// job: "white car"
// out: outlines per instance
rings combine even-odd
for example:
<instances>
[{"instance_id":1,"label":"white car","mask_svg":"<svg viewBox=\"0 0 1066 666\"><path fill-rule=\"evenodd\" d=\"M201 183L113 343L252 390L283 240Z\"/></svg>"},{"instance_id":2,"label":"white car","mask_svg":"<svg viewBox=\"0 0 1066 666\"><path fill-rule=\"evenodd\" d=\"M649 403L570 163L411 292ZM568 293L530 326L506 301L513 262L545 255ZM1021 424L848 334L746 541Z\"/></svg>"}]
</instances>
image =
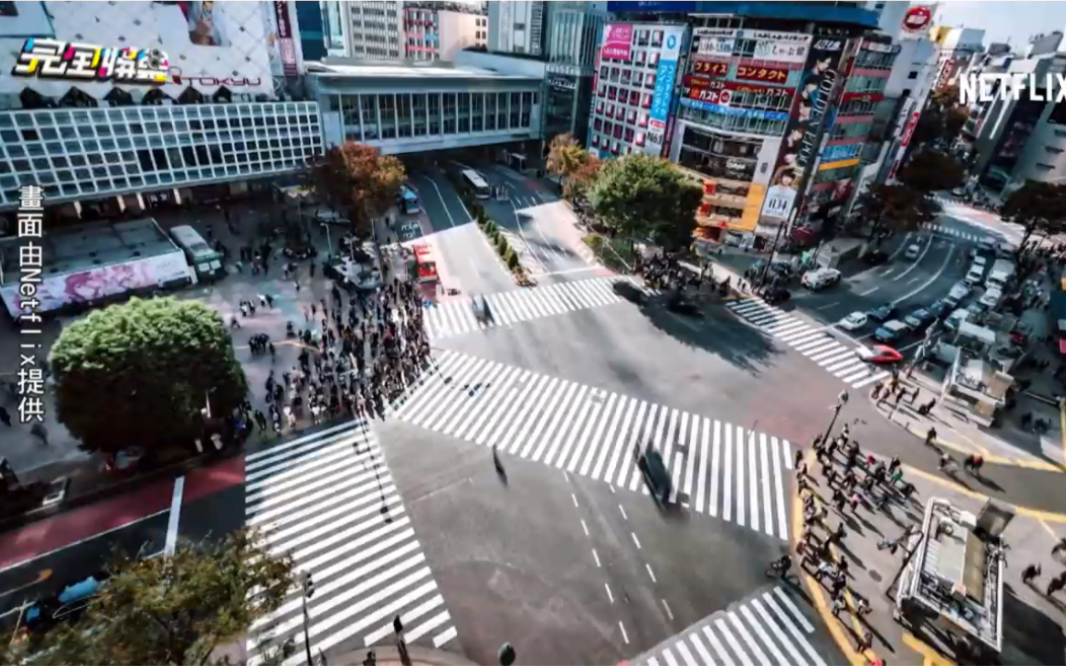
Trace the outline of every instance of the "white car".
<instances>
[{"instance_id":1,"label":"white car","mask_svg":"<svg viewBox=\"0 0 1066 666\"><path fill-rule=\"evenodd\" d=\"M818 290L835 284L839 282L841 278L841 274L838 270L830 268L821 268L806 272L801 279L801 284L811 290Z\"/></svg>"},{"instance_id":2,"label":"white car","mask_svg":"<svg viewBox=\"0 0 1066 666\"><path fill-rule=\"evenodd\" d=\"M854 331L862 328L868 323L868 315L863 312L853 312L836 324L841 328L848 331Z\"/></svg>"}]
</instances>

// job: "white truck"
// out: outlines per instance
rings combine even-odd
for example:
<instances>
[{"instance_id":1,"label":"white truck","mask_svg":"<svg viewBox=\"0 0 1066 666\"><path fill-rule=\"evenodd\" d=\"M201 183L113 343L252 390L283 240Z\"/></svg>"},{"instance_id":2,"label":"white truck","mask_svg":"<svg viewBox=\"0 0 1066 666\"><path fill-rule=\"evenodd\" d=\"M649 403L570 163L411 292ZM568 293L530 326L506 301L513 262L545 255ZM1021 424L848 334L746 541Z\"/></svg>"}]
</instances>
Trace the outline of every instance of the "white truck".
<instances>
[{"instance_id":1,"label":"white truck","mask_svg":"<svg viewBox=\"0 0 1066 666\"><path fill-rule=\"evenodd\" d=\"M994 263L986 281L988 288L994 288L1001 291L1007 287L1013 279L1015 274L1015 265L1010 259L997 259Z\"/></svg>"}]
</instances>

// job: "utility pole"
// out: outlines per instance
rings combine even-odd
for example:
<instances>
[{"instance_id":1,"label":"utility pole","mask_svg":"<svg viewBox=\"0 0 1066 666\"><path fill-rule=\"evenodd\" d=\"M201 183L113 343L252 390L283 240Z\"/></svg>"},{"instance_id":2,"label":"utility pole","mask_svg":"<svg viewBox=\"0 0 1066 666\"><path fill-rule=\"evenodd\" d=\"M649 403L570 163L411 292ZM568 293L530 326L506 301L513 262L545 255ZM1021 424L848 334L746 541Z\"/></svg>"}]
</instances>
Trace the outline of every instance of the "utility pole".
<instances>
[{"instance_id":1,"label":"utility pole","mask_svg":"<svg viewBox=\"0 0 1066 666\"><path fill-rule=\"evenodd\" d=\"M314 593L314 583L310 571L304 571L301 582L303 591L302 604L303 626L307 666L315 666L309 637L309 615L307 603Z\"/></svg>"},{"instance_id":2,"label":"utility pole","mask_svg":"<svg viewBox=\"0 0 1066 666\"><path fill-rule=\"evenodd\" d=\"M771 247L770 255L759 277L759 286L765 283L767 274L775 259L778 245L782 234L786 227L790 229L796 216L797 211L794 206L789 215L788 219L779 226Z\"/></svg>"}]
</instances>

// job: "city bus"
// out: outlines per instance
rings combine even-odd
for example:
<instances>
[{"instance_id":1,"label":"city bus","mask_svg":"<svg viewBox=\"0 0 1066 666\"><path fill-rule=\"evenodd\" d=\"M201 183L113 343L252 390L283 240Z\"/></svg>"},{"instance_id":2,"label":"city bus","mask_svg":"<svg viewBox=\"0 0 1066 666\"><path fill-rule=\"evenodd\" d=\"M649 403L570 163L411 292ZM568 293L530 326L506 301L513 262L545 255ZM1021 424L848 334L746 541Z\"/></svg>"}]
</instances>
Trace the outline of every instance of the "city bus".
<instances>
[{"instance_id":1,"label":"city bus","mask_svg":"<svg viewBox=\"0 0 1066 666\"><path fill-rule=\"evenodd\" d=\"M464 183L470 187L474 193L475 197L479 199L487 199L490 195L490 190L488 185L476 171L472 170L464 170L462 173Z\"/></svg>"},{"instance_id":2,"label":"city bus","mask_svg":"<svg viewBox=\"0 0 1066 666\"><path fill-rule=\"evenodd\" d=\"M183 250L186 255L188 262L194 269L199 278L209 280L216 279L225 275L225 271L222 265L222 255L208 245L199 233L191 226L184 225L173 227L170 231L171 236L177 246Z\"/></svg>"},{"instance_id":3,"label":"city bus","mask_svg":"<svg viewBox=\"0 0 1066 666\"><path fill-rule=\"evenodd\" d=\"M406 184L402 184L397 195L397 204L403 214L411 215L421 212L417 195L415 191Z\"/></svg>"},{"instance_id":4,"label":"city bus","mask_svg":"<svg viewBox=\"0 0 1066 666\"><path fill-rule=\"evenodd\" d=\"M417 279L420 283L429 283L439 281L435 259L429 245L420 243L413 246L415 270Z\"/></svg>"}]
</instances>

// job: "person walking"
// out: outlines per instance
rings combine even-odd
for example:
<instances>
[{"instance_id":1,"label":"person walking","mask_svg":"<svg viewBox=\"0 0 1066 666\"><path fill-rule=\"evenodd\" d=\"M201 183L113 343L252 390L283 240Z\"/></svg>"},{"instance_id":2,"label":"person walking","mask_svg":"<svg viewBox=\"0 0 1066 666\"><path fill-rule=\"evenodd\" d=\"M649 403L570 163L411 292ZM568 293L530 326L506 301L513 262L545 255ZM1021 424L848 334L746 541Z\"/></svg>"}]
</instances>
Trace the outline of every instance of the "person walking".
<instances>
[{"instance_id":1,"label":"person walking","mask_svg":"<svg viewBox=\"0 0 1066 666\"><path fill-rule=\"evenodd\" d=\"M48 439L48 432L45 426L39 422L34 422L30 429L30 433L41 441L42 445L46 446L49 444Z\"/></svg>"},{"instance_id":2,"label":"person walking","mask_svg":"<svg viewBox=\"0 0 1066 666\"><path fill-rule=\"evenodd\" d=\"M12 427L11 417L8 411L4 407L0 406L0 420L4 425L8 427Z\"/></svg>"}]
</instances>

